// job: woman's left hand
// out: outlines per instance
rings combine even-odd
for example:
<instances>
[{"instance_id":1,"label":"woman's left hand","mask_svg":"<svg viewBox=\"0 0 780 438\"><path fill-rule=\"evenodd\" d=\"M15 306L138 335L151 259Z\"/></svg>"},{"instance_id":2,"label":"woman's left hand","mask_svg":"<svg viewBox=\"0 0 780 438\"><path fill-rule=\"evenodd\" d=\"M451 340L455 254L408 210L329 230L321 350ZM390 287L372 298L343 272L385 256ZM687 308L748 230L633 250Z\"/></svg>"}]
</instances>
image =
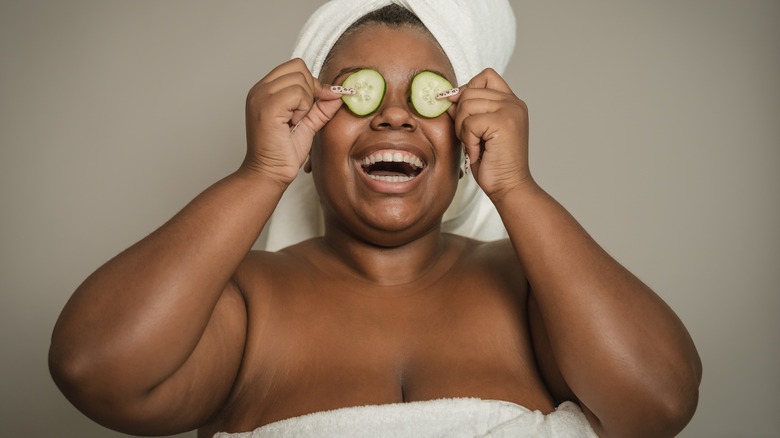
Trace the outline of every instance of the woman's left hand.
<instances>
[{"instance_id":1,"label":"woman's left hand","mask_svg":"<svg viewBox=\"0 0 780 438\"><path fill-rule=\"evenodd\" d=\"M448 99L456 103L448 111L455 121L455 133L463 144L472 171L476 180L485 193L492 198L498 197L514 188L533 181L530 173L528 161L528 114L526 104L515 95L501 76L492 69L486 69L473 78L467 85L460 87L460 92Z\"/></svg>"}]
</instances>

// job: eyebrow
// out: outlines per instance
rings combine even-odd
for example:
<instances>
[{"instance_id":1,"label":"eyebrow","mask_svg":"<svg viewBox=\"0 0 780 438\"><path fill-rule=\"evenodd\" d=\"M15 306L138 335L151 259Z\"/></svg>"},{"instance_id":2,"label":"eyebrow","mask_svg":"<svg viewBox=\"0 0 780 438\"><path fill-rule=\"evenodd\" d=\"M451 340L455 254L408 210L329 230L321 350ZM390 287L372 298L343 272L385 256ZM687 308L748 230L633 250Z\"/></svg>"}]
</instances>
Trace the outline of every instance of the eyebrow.
<instances>
[{"instance_id":1,"label":"eyebrow","mask_svg":"<svg viewBox=\"0 0 780 438\"><path fill-rule=\"evenodd\" d=\"M445 74L437 70L431 69L424 69L420 70L414 71L410 73L409 78L410 81L416 76L421 73L426 72L428 72L433 73L446 79L449 81L451 79Z\"/></svg>"},{"instance_id":2,"label":"eyebrow","mask_svg":"<svg viewBox=\"0 0 780 438\"><path fill-rule=\"evenodd\" d=\"M332 84L336 84L336 81L342 76L349 73L353 73L365 69L369 69L378 70L374 67L368 66L354 66L352 67L346 67L342 69L335 75L333 79L330 83Z\"/></svg>"}]
</instances>

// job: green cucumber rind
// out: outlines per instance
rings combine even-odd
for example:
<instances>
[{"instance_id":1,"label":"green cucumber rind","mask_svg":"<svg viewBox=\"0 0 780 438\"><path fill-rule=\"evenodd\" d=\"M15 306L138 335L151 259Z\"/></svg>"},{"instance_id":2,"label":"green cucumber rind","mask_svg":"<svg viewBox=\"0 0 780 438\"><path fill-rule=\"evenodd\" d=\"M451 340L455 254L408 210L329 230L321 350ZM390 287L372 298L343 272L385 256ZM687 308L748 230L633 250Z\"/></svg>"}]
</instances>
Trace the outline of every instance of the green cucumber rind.
<instances>
[{"instance_id":1,"label":"green cucumber rind","mask_svg":"<svg viewBox=\"0 0 780 438\"><path fill-rule=\"evenodd\" d=\"M414 77L411 84L411 102L416 112L420 115L427 118L434 118L444 113L453 103L447 99L435 99L438 93L452 89L453 85L445 78L438 74L428 71L423 71Z\"/></svg>"},{"instance_id":2,"label":"green cucumber rind","mask_svg":"<svg viewBox=\"0 0 780 438\"><path fill-rule=\"evenodd\" d=\"M349 75L343 82L342 86L356 89L356 93L352 95L343 95L342 99L349 109L355 114L360 116L364 116L372 113L378 109L384 97L386 90L386 84L382 75L374 69L363 69ZM369 99L365 99L365 92L359 84L360 80L372 82L369 85L376 89L378 85L381 85L381 95L377 95L369 96Z\"/></svg>"}]
</instances>

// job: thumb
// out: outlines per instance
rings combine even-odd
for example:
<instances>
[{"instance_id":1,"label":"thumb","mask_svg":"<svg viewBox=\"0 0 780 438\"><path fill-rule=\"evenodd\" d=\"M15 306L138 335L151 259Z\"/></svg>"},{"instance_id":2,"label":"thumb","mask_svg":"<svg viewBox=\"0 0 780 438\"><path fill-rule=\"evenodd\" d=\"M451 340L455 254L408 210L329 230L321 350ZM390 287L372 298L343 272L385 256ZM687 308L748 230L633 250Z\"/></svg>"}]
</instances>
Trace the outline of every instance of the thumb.
<instances>
[{"instance_id":1,"label":"thumb","mask_svg":"<svg viewBox=\"0 0 780 438\"><path fill-rule=\"evenodd\" d=\"M302 120L295 125L294 132L302 135L312 137L334 117L343 103L341 96L345 94L354 94L353 90L337 86L333 87L320 85L318 83L319 87L317 94L317 99L310 111L306 115Z\"/></svg>"},{"instance_id":2,"label":"thumb","mask_svg":"<svg viewBox=\"0 0 780 438\"><path fill-rule=\"evenodd\" d=\"M457 110L457 104L463 91L469 86L467 85L462 85L462 86L450 89L439 94L436 98L439 99L446 99L454 103L446 111L449 116L455 121Z\"/></svg>"},{"instance_id":3,"label":"thumb","mask_svg":"<svg viewBox=\"0 0 780 438\"><path fill-rule=\"evenodd\" d=\"M336 99L326 100L318 100L308 115L307 120L308 118L310 122L309 126L315 134L320 129L333 118L343 104L343 102L340 97Z\"/></svg>"}]
</instances>

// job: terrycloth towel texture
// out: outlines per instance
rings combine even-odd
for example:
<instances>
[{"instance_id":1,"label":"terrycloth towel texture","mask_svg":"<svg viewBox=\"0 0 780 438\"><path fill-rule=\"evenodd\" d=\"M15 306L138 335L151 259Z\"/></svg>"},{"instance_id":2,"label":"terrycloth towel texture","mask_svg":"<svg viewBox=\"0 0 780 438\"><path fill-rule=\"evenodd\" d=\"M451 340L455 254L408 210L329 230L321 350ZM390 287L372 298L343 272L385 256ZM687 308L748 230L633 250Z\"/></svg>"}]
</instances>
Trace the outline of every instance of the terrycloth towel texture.
<instances>
[{"instance_id":1,"label":"terrycloth towel texture","mask_svg":"<svg viewBox=\"0 0 780 438\"><path fill-rule=\"evenodd\" d=\"M563 403L553 412L545 416L540 411L531 411L517 404L502 401L467 398L438 400L345 408L315 413L276 422L245 433L217 433L213 438L314 437L374 437L378 438L401 437L437 437L460 438L486 437L503 438L597 438L578 405L570 402Z\"/></svg>"},{"instance_id":2,"label":"terrycloth towel texture","mask_svg":"<svg viewBox=\"0 0 780 438\"><path fill-rule=\"evenodd\" d=\"M501 73L505 68L514 49L515 39L515 21L512 9L507 0L332 0L321 7L311 16L301 31L292 56L304 59L314 75L318 76L324 61L332 47L347 28L360 18L370 12L391 4L398 4L413 12L424 24L439 43L451 62L459 84L465 83L482 70L490 66Z\"/></svg>"},{"instance_id":3,"label":"terrycloth towel texture","mask_svg":"<svg viewBox=\"0 0 780 438\"><path fill-rule=\"evenodd\" d=\"M458 84L463 84L488 66L502 74L515 47L515 17L507 0L332 0L321 7L310 17L299 36L292 56L302 58L315 76L319 75L323 63L331 48L346 29L365 14L393 3L406 7L417 15L440 44L453 66ZM312 237L319 236L324 232L320 207L311 176L302 172L285 193L267 226L265 249L276 250ZM455 198L443 218L443 231L483 240L495 240L506 237L506 232L494 207L470 175L461 178Z\"/></svg>"}]
</instances>

